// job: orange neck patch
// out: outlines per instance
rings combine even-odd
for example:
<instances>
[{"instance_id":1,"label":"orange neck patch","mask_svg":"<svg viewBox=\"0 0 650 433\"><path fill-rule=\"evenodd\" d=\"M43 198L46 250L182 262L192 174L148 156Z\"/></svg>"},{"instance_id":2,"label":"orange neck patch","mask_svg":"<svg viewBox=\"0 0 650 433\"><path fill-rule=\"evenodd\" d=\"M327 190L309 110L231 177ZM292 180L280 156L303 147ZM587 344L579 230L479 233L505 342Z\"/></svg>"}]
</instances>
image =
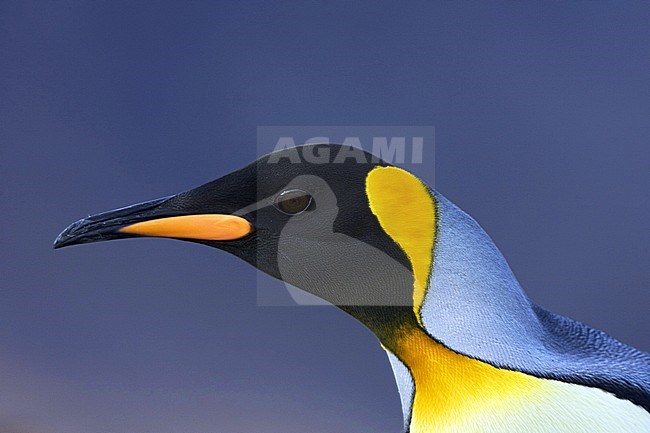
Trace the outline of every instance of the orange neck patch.
<instances>
[{"instance_id":1,"label":"orange neck patch","mask_svg":"<svg viewBox=\"0 0 650 433\"><path fill-rule=\"evenodd\" d=\"M378 220L383 229L401 248L405 252L411 263L414 275L413 302L413 308L417 319L421 324L420 311L425 296L431 269L435 234L436 210L432 196L426 185L413 175L405 170L395 167L377 167L370 172L366 179L366 192L371 210Z\"/></svg>"}]
</instances>

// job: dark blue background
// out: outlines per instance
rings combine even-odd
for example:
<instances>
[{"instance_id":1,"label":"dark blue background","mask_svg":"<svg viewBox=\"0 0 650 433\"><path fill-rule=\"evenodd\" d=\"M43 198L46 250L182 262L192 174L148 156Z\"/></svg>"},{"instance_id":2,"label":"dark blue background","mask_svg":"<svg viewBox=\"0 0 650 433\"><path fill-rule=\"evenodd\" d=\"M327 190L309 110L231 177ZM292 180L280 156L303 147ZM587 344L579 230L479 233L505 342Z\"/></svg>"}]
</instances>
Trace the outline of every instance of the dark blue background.
<instances>
[{"instance_id":1,"label":"dark blue background","mask_svg":"<svg viewBox=\"0 0 650 433\"><path fill-rule=\"evenodd\" d=\"M0 227L2 234L0 293L0 432L124 433L395 432L402 428L399 400L385 355L369 331L334 308L267 308L256 306L256 271L231 256L196 245L160 240L126 241L51 251L54 236L70 222L91 213L182 191L235 169L255 158L257 125L436 125L436 188L474 216L494 238L533 299L547 308L580 319L644 350L650 349L647 315L650 305L649 253L650 9L646 2L435 3L321 2L0 2Z\"/></svg>"}]
</instances>

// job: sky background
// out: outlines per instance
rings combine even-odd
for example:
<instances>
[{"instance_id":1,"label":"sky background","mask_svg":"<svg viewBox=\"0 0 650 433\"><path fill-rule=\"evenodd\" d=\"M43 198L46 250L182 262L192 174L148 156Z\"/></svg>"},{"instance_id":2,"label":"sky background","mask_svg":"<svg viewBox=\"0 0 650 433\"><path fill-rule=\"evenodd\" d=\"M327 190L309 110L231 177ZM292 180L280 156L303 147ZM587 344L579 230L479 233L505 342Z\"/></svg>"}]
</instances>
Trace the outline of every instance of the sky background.
<instances>
[{"instance_id":1,"label":"sky background","mask_svg":"<svg viewBox=\"0 0 650 433\"><path fill-rule=\"evenodd\" d=\"M642 2L412 2L18 2L0 1L0 309L0 433L309 433L398 432L402 424L399 400L386 356L370 332L337 309L324 307L259 307L256 301L257 271L230 255L197 245L158 239L121 241L52 251L52 240L68 224L89 214L186 190L240 167L256 158L258 125L434 125L436 129L436 188L477 219L497 243L530 296L542 306L583 321L644 350L650 349L649 187L650 89L650 6ZM414 172L427 179L433 163L429 156Z\"/></svg>"}]
</instances>

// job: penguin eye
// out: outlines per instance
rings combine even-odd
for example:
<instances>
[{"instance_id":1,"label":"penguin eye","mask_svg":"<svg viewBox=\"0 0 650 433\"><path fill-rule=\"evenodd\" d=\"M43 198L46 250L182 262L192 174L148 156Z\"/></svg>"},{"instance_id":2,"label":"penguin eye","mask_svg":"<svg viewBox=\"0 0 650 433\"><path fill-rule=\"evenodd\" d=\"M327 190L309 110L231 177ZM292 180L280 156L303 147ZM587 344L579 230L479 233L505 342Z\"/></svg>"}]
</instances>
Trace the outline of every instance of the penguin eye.
<instances>
[{"instance_id":1,"label":"penguin eye","mask_svg":"<svg viewBox=\"0 0 650 433\"><path fill-rule=\"evenodd\" d=\"M275 207L285 214L294 215L301 213L308 208L312 200L312 196L308 193L304 191L296 189L293 189L282 192L275 200Z\"/></svg>"}]
</instances>

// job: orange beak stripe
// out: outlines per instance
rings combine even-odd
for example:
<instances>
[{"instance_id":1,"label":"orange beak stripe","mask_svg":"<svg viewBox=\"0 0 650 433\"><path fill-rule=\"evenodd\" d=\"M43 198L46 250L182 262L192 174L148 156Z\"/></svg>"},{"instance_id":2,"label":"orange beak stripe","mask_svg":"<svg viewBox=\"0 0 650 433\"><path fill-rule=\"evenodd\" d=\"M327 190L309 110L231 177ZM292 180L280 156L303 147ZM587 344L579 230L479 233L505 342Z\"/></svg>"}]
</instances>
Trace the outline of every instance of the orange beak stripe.
<instances>
[{"instance_id":1,"label":"orange beak stripe","mask_svg":"<svg viewBox=\"0 0 650 433\"><path fill-rule=\"evenodd\" d=\"M250 223L243 218L234 215L212 214L201 214L155 219L137 223L121 228L118 232L156 237L223 241L239 239L249 234L252 230Z\"/></svg>"}]
</instances>

